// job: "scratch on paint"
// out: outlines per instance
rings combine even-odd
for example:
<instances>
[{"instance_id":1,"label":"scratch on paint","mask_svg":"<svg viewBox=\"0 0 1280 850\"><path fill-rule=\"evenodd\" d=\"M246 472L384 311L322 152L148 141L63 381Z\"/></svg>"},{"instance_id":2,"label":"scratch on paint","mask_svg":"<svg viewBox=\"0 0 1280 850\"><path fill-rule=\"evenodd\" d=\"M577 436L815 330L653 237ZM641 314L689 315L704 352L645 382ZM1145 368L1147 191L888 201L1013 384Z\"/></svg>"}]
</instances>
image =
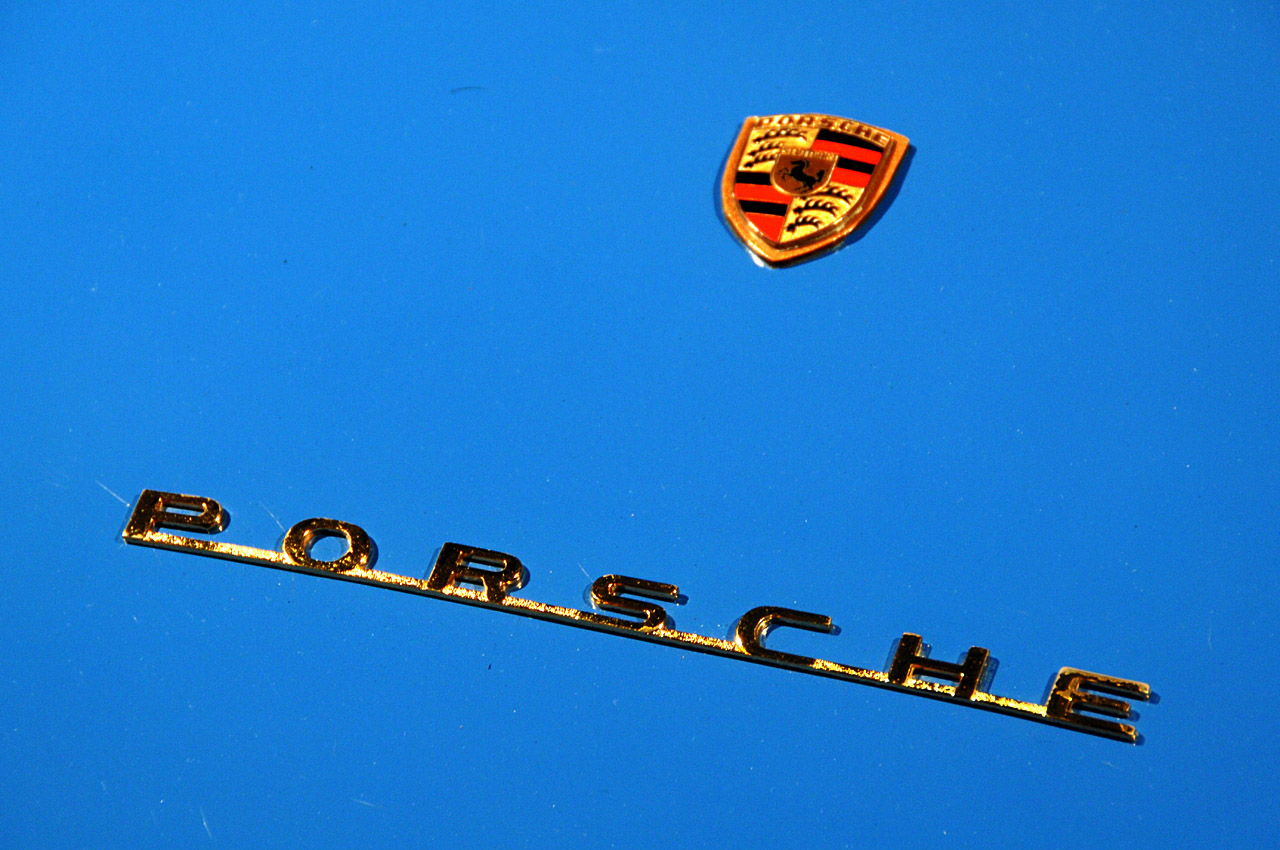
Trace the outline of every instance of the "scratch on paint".
<instances>
[{"instance_id":1,"label":"scratch on paint","mask_svg":"<svg viewBox=\"0 0 1280 850\"><path fill-rule=\"evenodd\" d=\"M123 504L129 506L130 503L125 500L121 496L98 480L94 478L94 482L100 487Z\"/></svg>"},{"instance_id":2,"label":"scratch on paint","mask_svg":"<svg viewBox=\"0 0 1280 850\"><path fill-rule=\"evenodd\" d=\"M281 523L274 513L261 502L259 504L275 522L282 532L286 531L285 527Z\"/></svg>"}]
</instances>

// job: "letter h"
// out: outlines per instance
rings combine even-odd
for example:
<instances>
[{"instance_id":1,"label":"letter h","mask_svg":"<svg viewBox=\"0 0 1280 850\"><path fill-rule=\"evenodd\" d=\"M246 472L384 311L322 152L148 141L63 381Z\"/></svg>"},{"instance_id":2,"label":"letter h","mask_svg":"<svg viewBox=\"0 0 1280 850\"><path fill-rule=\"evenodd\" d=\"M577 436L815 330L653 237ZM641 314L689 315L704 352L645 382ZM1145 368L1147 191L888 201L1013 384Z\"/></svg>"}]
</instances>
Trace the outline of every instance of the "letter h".
<instances>
[{"instance_id":1,"label":"letter h","mask_svg":"<svg viewBox=\"0 0 1280 850\"><path fill-rule=\"evenodd\" d=\"M972 699L982 681L989 658L989 650L979 647L971 647L960 664L955 664L935 660L922 653L922 637L918 634L904 633L892 660L888 677L893 684L905 685L922 675L956 682L955 698L965 700Z\"/></svg>"}]
</instances>

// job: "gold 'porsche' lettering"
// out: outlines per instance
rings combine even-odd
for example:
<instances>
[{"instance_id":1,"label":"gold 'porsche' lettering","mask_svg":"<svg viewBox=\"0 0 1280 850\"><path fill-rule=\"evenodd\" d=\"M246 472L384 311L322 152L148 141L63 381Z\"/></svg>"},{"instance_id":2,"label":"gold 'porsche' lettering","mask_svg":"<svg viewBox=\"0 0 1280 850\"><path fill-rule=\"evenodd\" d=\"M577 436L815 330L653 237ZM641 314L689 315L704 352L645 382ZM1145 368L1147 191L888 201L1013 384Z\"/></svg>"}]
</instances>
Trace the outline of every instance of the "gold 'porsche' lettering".
<instances>
[{"instance_id":1,"label":"gold 'porsche' lettering","mask_svg":"<svg viewBox=\"0 0 1280 850\"><path fill-rule=\"evenodd\" d=\"M504 553L447 543L442 548L426 584L431 590L443 590L463 582L483 586L486 601L499 602L506 597L508 591L521 589L525 582L524 567L517 558ZM478 569L474 564L482 564L496 569Z\"/></svg>"},{"instance_id":2,"label":"gold 'porsche' lettering","mask_svg":"<svg viewBox=\"0 0 1280 850\"><path fill-rule=\"evenodd\" d=\"M896 684L905 684L914 680L921 675L944 679L955 682L954 696L958 699L972 699L975 695L985 672L989 658L989 650L979 647L971 647L960 665L935 660L922 653L922 638L919 634L905 633L899 643L890 666L889 679Z\"/></svg>"},{"instance_id":3,"label":"gold 'porsche' lettering","mask_svg":"<svg viewBox=\"0 0 1280 850\"><path fill-rule=\"evenodd\" d=\"M647 631L666 627L668 619L665 609L658 605L624 598L621 593L679 603L680 599L678 586L617 575L606 575L595 580L591 587L591 598L593 605L604 610L625 614L642 618L638 624L633 624L628 621L619 621L627 627L634 626Z\"/></svg>"},{"instance_id":4,"label":"gold 'porsche' lettering","mask_svg":"<svg viewBox=\"0 0 1280 850\"><path fill-rule=\"evenodd\" d=\"M831 617L775 606L762 606L750 610L739 619L735 631L735 641L752 656L795 665L808 665L817 663L818 659L767 649L763 642L768 632L778 626L790 626L817 632L830 632L833 627Z\"/></svg>"},{"instance_id":5,"label":"gold 'porsche' lettering","mask_svg":"<svg viewBox=\"0 0 1280 850\"><path fill-rule=\"evenodd\" d=\"M338 520L319 518L303 520L288 530L278 551L170 533L172 529L213 536L226 529L229 515L214 498L144 489L122 534L127 543L182 551L370 585L428 597L453 601L721 656L919 695L1132 743L1140 740L1135 726L1097 717L1132 719L1130 703L1116 697L1145 701L1151 699L1150 687L1144 683L1064 667L1059 671L1045 705L1028 702L985 692L989 651L972 646L958 665L929 658L920 635L906 632L899 642L887 673L767 648L763 642L772 628L791 627L825 633L835 632L831 617L777 606L754 607L737 621L732 641L672 629L664 607L628 597L679 603L684 601L675 585L617 575L600 576L591 586L592 605L615 616L543 603L511 595L527 584L527 572L518 558L505 553L452 543L443 545L426 580L375 570L376 546L362 527ZM348 550L334 561L319 560L310 553L314 542L325 537L343 538ZM948 684L926 681L925 677L944 680Z\"/></svg>"},{"instance_id":6,"label":"gold 'porsche' lettering","mask_svg":"<svg viewBox=\"0 0 1280 850\"><path fill-rule=\"evenodd\" d=\"M1065 724L1073 724L1081 730L1122 740L1136 740L1136 729L1132 724L1118 723L1087 715L1078 714L1079 709L1122 719L1131 717L1131 705L1125 701L1102 696L1097 691L1144 701L1151 699L1150 689L1147 684L1064 667L1056 677L1046 704L1047 716L1052 720Z\"/></svg>"},{"instance_id":7,"label":"gold 'porsche' lettering","mask_svg":"<svg viewBox=\"0 0 1280 850\"><path fill-rule=\"evenodd\" d=\"M313 518L296 524L288 530L281 545L285 555L294 563L316 569L344 572L369 566L372 558L372 541L362 528L341 521L319 518ZM344 538L347 544L347 552L335 561L323 561L311 557L311 546L317 540L326 537Z\"/></svg>"}]
</instances>

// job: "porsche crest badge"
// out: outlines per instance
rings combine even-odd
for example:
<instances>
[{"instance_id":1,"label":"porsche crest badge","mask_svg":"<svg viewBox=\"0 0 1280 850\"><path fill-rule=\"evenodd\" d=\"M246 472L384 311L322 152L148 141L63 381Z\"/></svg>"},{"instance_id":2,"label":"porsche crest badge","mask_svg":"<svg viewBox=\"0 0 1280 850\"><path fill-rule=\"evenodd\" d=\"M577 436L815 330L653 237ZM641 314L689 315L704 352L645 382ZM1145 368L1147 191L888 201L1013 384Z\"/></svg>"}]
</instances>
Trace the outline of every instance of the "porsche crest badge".
<instances>
[{"instance_id":1,"label":"porsche crest badge","mask_svg":"<svg viewBox=\"0 0 1280 850\"><path fill-rule=\"evenodd\" d=\"M784 265L836 246L864 222L884 195L908 147L908 138L887 130L843 118L814 114L794 114L747 118L727 162L721 186L722 211L731 229L753 254L771 265Z\"/></svg>"}]
</instances>

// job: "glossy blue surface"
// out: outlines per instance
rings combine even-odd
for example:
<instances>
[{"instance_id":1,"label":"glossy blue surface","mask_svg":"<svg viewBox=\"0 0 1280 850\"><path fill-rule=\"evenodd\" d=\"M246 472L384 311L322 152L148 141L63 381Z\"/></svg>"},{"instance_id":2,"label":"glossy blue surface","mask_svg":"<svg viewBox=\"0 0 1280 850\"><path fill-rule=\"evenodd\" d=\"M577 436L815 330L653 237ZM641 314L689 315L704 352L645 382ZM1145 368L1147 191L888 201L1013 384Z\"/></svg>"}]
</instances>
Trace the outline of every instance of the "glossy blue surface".
<instances>
[{"instance_id":1,"label":"glossy blue surface","mask_svg":"<svg viewBox=\"0 0 1280 850\"><path fill-rule=\"evenodd\" d=\"M1275 4L974 10L956 5L767 5L395 6L9 3L0 15L0 311L5 587L0 605L0 843L5 847L437 847L1046 846L1126 842L1155 847L1266 846L1276 839L1277 494L1277 35ZM144 487L214 496L233 513L226 540L271 547L293 521L333 515L368 529L388 571L421 576L446 539L511 552L530 568L529 598L577 606L590 579L610 571L678 583L690 602L675 614L679 627L722 637L748 607L774 603L832 615L839 637L780 631L770 645L879 669L902 631L919 631L947 661L977 643L1001 659L993 691L1036 701L1060 665L1150 681L1161 702L1140 707L1138 747L949 705L353 585L121 544L128 505ZM713 199L720 165L744 116L794 110L844 115L909 135L917 151L894 205L857 245L813 263L775 272L757 268L719 222Z\"/></svg>"}]
</instances>

